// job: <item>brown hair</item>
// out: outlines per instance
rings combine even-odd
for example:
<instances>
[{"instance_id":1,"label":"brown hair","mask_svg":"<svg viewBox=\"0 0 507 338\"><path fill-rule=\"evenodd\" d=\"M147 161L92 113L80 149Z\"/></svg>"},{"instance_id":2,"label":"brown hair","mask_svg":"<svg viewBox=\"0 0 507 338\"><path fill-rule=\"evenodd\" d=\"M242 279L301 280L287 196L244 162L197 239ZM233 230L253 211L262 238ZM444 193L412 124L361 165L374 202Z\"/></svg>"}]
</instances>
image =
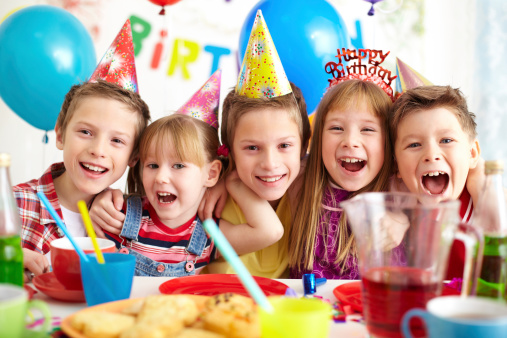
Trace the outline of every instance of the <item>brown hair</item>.
<instances>
[{"instance_id":1,"label":"brown hair","mask_svg":"<svg viewBox=\"0 0 507 338\"><path fill-rule=\"evenodd\" d=\"M116 84L110 83L103 80L99 80L96 82L88 82L77 85L73 85L66 95L56 122L61 132L63 138L68 124L81 102L87 98L92 97L99 97L114 100L124 104L134 113L138 114L138 122L136 128L135 140L133 150L131 155L131 159L135 158L138 154L138 144L141 134L148 124L150 120L150 112L148 106L138 94L122 88Z\"/></svg>"},{"instance_id":2,"label":"brown hair","mask_svg":"<svg viewBox=\"0 0 507 338\"><path fill-rule=\"evenodd\" d=\"M346 110L357 106L364 102L367 106L369 111L381 119L383 131L385 136L384 161L382 168L372 182L358 191L352 192L348 197L352 197L364 191L387 191L389 178L392 174L392 148L387 128L388 124L388 116L392 103L388 95L374 83L360 80L349 80L340 83L330 88L319 103L314 121L314 128L309 155L304 175L304 184L298 197L299 201L293 225L290 232L289 261L290 267L299 271L312 269L314 258L314 251L320 218L325 214L321 205L323 195L329 187L330 176L325 167L322 157L322 147L323 129L327 114L332 110ZM342 213L336 234L337 251L335 263L343 266L349 254L356 255L354 235L350 231L347 226L345 214Z\"/></svg>"},{"instance_id":3,"label":"brown hair","mask_svg":"<svg viewBox=\"0 0 507 338\"><path fill-rule=\"evenodd\" d=\"M445 108L454 113L463 129L469 136L471 140L475 139L477 135L475 118L475 114L468 110L466 99L459 89L455 89L449 86L421 86L409 90L403 93L395 102L392 109L392 114L389 120L389 124L392 142L395 143L397 136L397 129L402 120L407 116L414 112L439 108Z\"/></svg>"},{"instance_id":4,"label":"brown hair","mask_svg":"<svg viewBox=\"0 0 507 338\"><path fill-rule=\"evenodd\" d=\"M298 125L299 133L301 140L301 157L305 156L311 134L310 124L307 113L305 100L300 89L295 84L290 83L294 93L272 98L249 98L245 96L237 94L233 88L226 97L223 103L221 134L221 142L231 150L237 124L241 117L247 113L262 109L278 109L286 111L289 117ZM235 168L234 159L231 152L229 159L229 164L227 170L229 172Z\"/></svg>"},{"instance_id":5,"label":"brown hair","mask_svg":"<svg viewBox=\"0 0 507 338\"><path fill-rule=\"evenodd\" d=\"M145 196L144 188L142 184L142 169L150 147L155 142L157 157L163 156L164 146L168 143L172 144L176 155L182 162L191 162L202 168L205 164L209 163L218 158L217 151L220 145L217 130L205 122L187 115L177 114L173 114L157 120L148 126L142 134L139 145L140 160L134 167L129 169L127 184L129 193L138 193Z\"/></svg>"}]
</instances>

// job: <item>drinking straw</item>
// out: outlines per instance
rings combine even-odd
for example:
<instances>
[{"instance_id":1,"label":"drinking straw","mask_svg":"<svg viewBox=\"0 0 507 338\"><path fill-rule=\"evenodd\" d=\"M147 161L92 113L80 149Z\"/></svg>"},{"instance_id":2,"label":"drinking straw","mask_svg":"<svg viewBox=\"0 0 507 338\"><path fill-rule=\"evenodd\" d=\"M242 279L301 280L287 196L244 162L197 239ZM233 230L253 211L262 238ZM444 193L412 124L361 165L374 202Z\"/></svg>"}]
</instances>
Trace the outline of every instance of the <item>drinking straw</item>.
<instances>
[{"instance_id":1,"label":"drinking straw","mask_svg":"<svg viewBox=\"0 0 507 338\"><path fill-rule=\"evenodd\" d=\"M218 228L213 219L207 219L202 223L205 229L213 239L216 246L224 257L236 272L242 283L257 304L263 308L263 310L269 313L273 313L273 308L264 294L249 272L245 267L232 247L220 230Z\"/></svg>"},{"instance_id":2,"label":"drinking straw","mask_svg":"<svg viewBox=\"0 0 507 338\"><path fill-rule=\"evenodd\" d=\"M59 227L70 241L77 253L84 262L89 262L88 258L83 251L77 244L74 240L70 233L67 229L63 222L49 201L46 197L42 192L38 192L37 195L42 202L48 210L50 214L56 222Z\"/></svg>"},{"instance_id":3,"label":"drinking straw","mask_svg":"<svg viewBox=\"0 0 507 338\"><path fill-rule=\"evenodd\" d=\"M93 228L92 222L89 215L86 203L81 199L77 204L79 209L88 235L91 239L95 252L97 256L97 260L100 265L105 263L104 257L100 249L96 238L96 234Z\"/></svg>"}]
</instances>

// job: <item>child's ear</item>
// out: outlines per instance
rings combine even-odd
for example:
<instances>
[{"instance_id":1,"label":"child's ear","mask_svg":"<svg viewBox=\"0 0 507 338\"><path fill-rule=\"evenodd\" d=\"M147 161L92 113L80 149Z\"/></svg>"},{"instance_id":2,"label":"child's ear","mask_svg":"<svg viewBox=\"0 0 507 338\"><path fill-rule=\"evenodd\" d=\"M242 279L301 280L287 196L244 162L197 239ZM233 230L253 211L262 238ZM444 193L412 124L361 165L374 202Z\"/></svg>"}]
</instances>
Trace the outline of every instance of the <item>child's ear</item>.
<instances>
[{"instance_id":1,"label":"child's ear","mask_svg":"<svg viewBox=\"0 0 507 338\"><path fill-rule=\"evenodd\" d=\"M476 138L472 143L470 151L471 152L470 163L470 169L474 169L477 165L478 162L480 158L480 152L481 154L479 142Z\"/></svg>"},{"instance_id":2,"label":"child's ear","mask_svg":"<svg viewBox=\"0 0 507 338\"><path fill-rule=\"evenodd\" d=\"M130 160L128 164L129 167L133 168L139 160L139 155L137 155L130 159Z\"/></svg>"},{"instance_id":3,"label":"child's ear","mask_svg":"<svg viewBox=\"0 0 507 338\"><path fill-rule=\"evenodd\" d=\"M63 150L63 137L61 129L59 125L57 124L56 124L54 129L56 134L56 146L59 150Z\"/></svg>"},{"instance_id":4,"label":"child's ear","mask_svg":"<svg viewBox=\"0 0 507 338\"><path fill-rule=\"evenodd\" d=\"M208 173L208 177L206 181L205 182L205 186L207 187L211 187L215 185L217 183L220 176L221 171L222 167L222 164L220 160L213 160L209 165Z\"/></svg>"}]
</instances>

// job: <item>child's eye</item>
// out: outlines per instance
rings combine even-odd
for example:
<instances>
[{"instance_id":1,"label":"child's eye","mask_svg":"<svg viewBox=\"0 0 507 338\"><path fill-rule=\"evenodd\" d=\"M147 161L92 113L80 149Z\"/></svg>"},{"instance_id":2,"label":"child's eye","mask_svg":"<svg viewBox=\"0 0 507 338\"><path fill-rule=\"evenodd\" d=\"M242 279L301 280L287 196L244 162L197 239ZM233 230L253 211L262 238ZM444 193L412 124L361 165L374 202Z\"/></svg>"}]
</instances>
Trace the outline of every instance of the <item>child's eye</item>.
<instances>
[{"instance_id":1,"label":"child's eye","mask_svg":"<svg viewBox=\"0 0 507 338\"><path fill-rule=\"evenodd\" d=\"M407 148L415 148L420 146L420 143L413 143L409 144Z\"/></svg>"},{"instance_id":2,"label":"child's eye","mask_svg":"<svg viewBox=\"0 0 507 338\"><path fill-rule=\"evenodd\" d=\"M178 164L174 164L173 167L175 169L181 169L185 168L185 165L180 163L176 163Z\"/></svg>"},{"instance_id":3,"label":"child's eye","mask_svg":"<svg viewBox=\"0 0 507 338\"><path fill-rule=\"evenodd\" d=\"M147 168L154 169L158 169L159 165L158 167L158 164L154 163L150 163L146 165Z\"/></svg>"},{"instance_id":4,"label":"child's eye","mask_svg":"<svg viewBox=\"0 0 507 338\"><path fill-rule=\"evenodd\" d=\"M256 146L250 145L252 146L247 146L246 149L251 150L258 150L258 147Z\"/></svg>"},{"instance_id":5,"label":"child's eye","mask_svg":"<svg viewBox=\"0 0 507 338\"><path fill-rule=\"evenodd\" d=\"M343 131L343 128L338 126L334 126L329 128L331 129L329 130Z\"/></svg>"},{"instance_id":6,"label":"child's eye","mask_svg":"<svg viewBox=\"0 0 507 338\"><path fill-rule=\"evenodd\" d=\"M447 144L452 142L454 141L450 138L445 138L441 140L441 143Z\"/></svg>"},{"instance_id":7,"label":"child's eye","mask_svg":"<svg viewBox=\"0 0 507 338\"><path fill-rule=\"evenodd\" d=\"M84 130L79 130L79 134L80 133L87 135L91 135L91 132L88 130L86 130L82 129Z\"/></svg>"},{"instance_id":8,"label":"child's eye","mask_svg":"<svg viewBox=\"0 0 507 338\"><path fill-rule=\"evenodd\" d=\"M283 149L285 149L291 147L291 144L289 143L281 143L279 147Z\"/></svg>"},{"instance_id":9,"label":"child's eye","mask_svg":"<svg viewBox=\"0 0 507 338\"><path fill-rule=\"evenodd\" d=\"M368 128L363 128L362 131L367 132L375 132L375 129L367 127Z\"/></svg>"},{"instance_id":10,"label":"child's eye","mask_svg":"<svg viewBox=\"0 0 507 338\"><path fill-rule=\"evenodd\" d=\"M123 144L125 142L122 140L117 138L115 138L113 139L112 140L113 143Z\"/></svg>"}]
</instances>

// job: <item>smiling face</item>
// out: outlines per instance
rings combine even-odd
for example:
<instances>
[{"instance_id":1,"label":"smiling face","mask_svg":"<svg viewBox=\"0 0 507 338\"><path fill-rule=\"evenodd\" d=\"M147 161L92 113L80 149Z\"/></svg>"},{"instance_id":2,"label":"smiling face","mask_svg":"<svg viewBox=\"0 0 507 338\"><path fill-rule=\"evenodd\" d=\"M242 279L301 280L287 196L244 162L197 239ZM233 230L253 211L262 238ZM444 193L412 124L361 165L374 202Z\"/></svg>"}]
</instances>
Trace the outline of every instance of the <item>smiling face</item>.
<instances>
[{"instance_id":1,"label":"smiling face","mask_svg":"<svg viewBox=\"0 0 507 338\"><path fill-rule=\"evenodd\" d=\"M352 105L348 108L342 110L334 109L328 112L324 122L322 138L322 159L328 173L335 184L348 191L357 191L373 181L381 169L384 161L384 154L385 134L382 127L381 119L368 111L367 106L364 102L357 105Z\"/></svg>"},{"instance_id":2,"label":"smiling face","mask_svg":"<svg viewBox=\"0 0 507 338\"><path fill-rule=\"evenodd\" d=\"M290 118L288 113L280 109L263 109L244 114L237 123L232 144L232 151L238 175L243 183L255 192L261 198L272 202L277 201L281 198L298 175L300 167L301 139L297 123Z\"/></svg>"},{"instance_id":3,"label":"smiling face","mask_svg":"<svg viewBox=\"0 0 507 338\"><path fill-rule=\"evenodd\" d=\"M162 147L157 147L157 140L155 136L150 145L149 149L142 163L142 180L144 189L147 197L156 212L159 219L162 223L171 228L177 227L183 224L196 215L199 204L207 187L211 187L216 183L220 169L220 161L216 160L205 164L202 168L193 163L179 159L172 145L167 139ZM209 176L212 169L216 170L215 176Z\"/></svg>"},{"instance_id":4,"label":"smiling face","mask_svg":"<svg viewBox=\"0 0 507 338\"><path fill-rule=\"evenodd\" d=\"M88 201L95 195L99 193L116 181L123 175L129 162L135 141L136 127L138 123L137 114L129 110L127 106L117 101L100 97L88 97L78 104L63 134L59 126L55 127L57 148L63 151L63 158L66 171L55 180L55 186L60 199L69 201L77 199ZM75 205L63 205L69 208L76 209Z\"/></svg>"},{"instance_id":5,"label":"smiling face","mask_svg":"<svg viewBox=\"0 0 507 338\"><path fill-rule=\"evenodd\" d=\"M398 175L404 182L410 191L434 196L440 200L457 199L461 194L465 185L469 170L476 166L479 156L478 144L476 140L471 140L469 135L465 133L456 116L453 112L445 108L436 108L428 110L416 111L403 118L397 128L397 137L395 141L395 155L398 167Z\"/></svg>"}]
</instances>

